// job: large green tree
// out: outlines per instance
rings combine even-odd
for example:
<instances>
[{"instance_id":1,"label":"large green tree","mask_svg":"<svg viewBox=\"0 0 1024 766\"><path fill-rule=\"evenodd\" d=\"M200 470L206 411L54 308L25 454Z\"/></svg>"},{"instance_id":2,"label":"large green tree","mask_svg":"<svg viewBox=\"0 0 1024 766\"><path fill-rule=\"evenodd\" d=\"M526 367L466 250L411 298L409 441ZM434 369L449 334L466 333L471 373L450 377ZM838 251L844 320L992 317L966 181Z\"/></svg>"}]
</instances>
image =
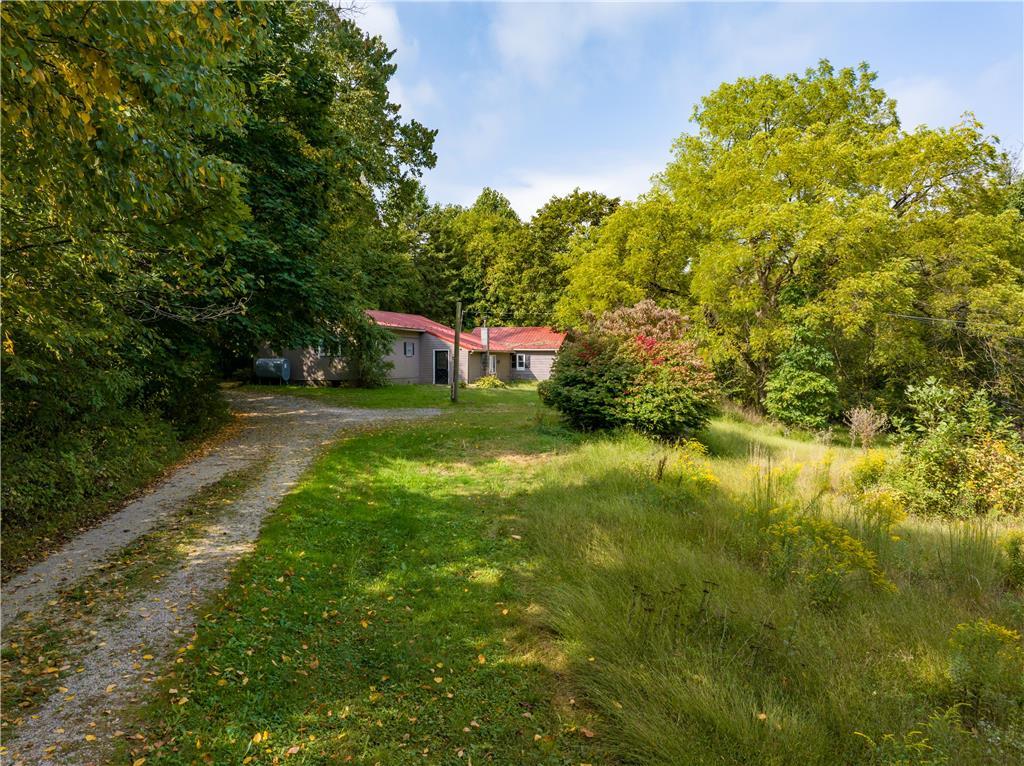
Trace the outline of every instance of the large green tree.
<instances>
[{"instance_id":1,"label":"large green tree","mask_svg":"<svg viewBox=\"0 0 1024 766\"><path fill-rule=\"evenodd\" d=\"M503 194L485 188L471 207L435 206L425 209L410 226L416 227L410 244L418 277L420 301L410 300L404 306L409 310L417 310L441 321L450 321L455 300L464 301L468 322L479 322L486 318L493 323L549 325L555 321L554 308L565 289L573 244L585 241L620 202L597 192L576 190L563 197L552 197L527 223L523 223Z\"/></svg>"},{"instance_id":2,"label":"large green tree","mask_svg":"<svg viewBox=\"0 0 1024 766\"><path fill-rule=\"evenodd\" d=\"M280 347L331 340L354 360L364 382L380 380L373 358L382 331L370 325L361 310L400 262L392 222L401 219L420 169L433 163L432 132L402 118L387 96L392 54L379 38L369 37L324 0L291 3L139 2L7 2L2 4L2 233L3 237L4 517L26 523L46 514L70 512L110 486L129 487L140 474L132 465L152 433L166 446L208 424L222 406L214 382L216 356L249 355L264 341ZM119 454L118 466L95 456Z\"/></svg>"},{"instance_id":3,"label":"large green tree","mask_svg":"<svg viewBox=\"0 0 1024 766\"><path fill-rule=\"evenodd\" d=\"M333 339L340 321L358 317L361 306L380 303L382 290L394 272L393 248L386 235L385 218L401 218L402 208L415 202L408 194L409 181L434 162L433 133L414 121L403 122L398 106L389 102L388 81L395 71L391 53L380 37L369 37L325 2L277 3L267 6L269 48L254 49L241 71L249 90L250 115L242 134L226 139L221 149L247 171L246 198L253 213L243 239L231 246L233 255L246 276L249 297L245 312L229 319L224 330L225 345L237 354L251 355L263 341L277 348L315 344Z\"/></svg>"},{"instance_id":4,"label":"large green tree","mask_svg":"<svg viewBox=\"0 0 1024 766\"><path fill-rule=\"evenodd\" d=\"M239 223L246 217L241 168L209 150L211 140L240 131L245 117L244 90L234 73L242 56L262 46L262 7L195 3L7 2L2 5L3 167L3 269L5 425L9 436L28 430L42 438L82 415L145 400L179 416L204 372L194 326L237 309L240 286L225 244L240 235Z\"/></svg>"},{"instance_id":5,"label":"large green tree","mask_svg":"<svg viewBox=\"0 0 1024 766\"><path fill-rule=\"evenodd\" d=\"M437 321L451 324L456 301L467 299L474 291L467 263L467 251L465 231L458 223L466 210L459 205L430 205L417 220L415 230L417 234L412 250L412 260L416 272L418 288L415 299L393 307L420 313Z\"/></svg>"},{"instance_id":6,"label":"large green tree","mask_svg":"<svg viewBox=\"0 0 1024 766\"><path fill-rule=\"evenodd\" d=\"M566 273L570 264L570 248L580 240L586 240L605 218L617 208L619 201L597 192L576 190L563 197L552 197L531 219L518 247L508 249L492 265L487 276L487 300L490 310L497 319L512 324L549 325L554 322L554 308L567 284Z\"/></svg>"},{"instance_id":7,"label":"large green tree","mask_svg":"<svg viewBox=\"0 0 1024 766\"><path fill-rule=\"evenodd\" d=\"M462 300L465 323L470 326L480 323L485 318L495 316L489 293L492 272L498 264L515 258L515 253L525 246L526 229L506 197L493 189L485 188L471 206L433 206L422 215L418 223L420 229L414 249L413 259L421 287L420 311L432 318L448 323L452 322L455 301Z\"/></svg>"},{"instance_id":8,"label":"large green tree","mask_svg":"<svg viewBox=\"0 0 1024 766\"><path fill-rule=\"evenodd\" d=\"M1009 397L1023 391L1020 339L1024 334L1024 291L1021 216L1011 203L1007 160L972 118L950 129L901 130L893 101L875 85L875 75L865 66L837 71L826 62L800 76L745 78L723 85L703 99L693 114L698 131L677 141L674 157L647 198L614 214L580 256L560 311L569 319L588 309L625 304L645 296L688 309L696 321L708 354L738 389L760 402L782 355L797 337L830 355L842 398L847 402L874 397L898 398L907 382L933 374L996 387Z\"/></svg>"}]
</instances>

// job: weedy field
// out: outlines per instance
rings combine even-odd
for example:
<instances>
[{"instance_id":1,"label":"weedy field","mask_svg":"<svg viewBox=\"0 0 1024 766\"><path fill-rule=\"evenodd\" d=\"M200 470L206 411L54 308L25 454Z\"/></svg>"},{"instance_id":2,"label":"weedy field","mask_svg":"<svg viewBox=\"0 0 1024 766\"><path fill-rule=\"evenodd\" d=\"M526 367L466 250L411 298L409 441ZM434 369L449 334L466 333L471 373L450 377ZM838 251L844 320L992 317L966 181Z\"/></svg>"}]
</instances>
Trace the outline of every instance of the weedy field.
<instances>
[{"instance_id":1,"label":"weedy field","mask_svg":"<svg viewBox=\"0 0 1024 766\"><path fill-rule=\"evenodd\" d=\"M865 457L860 451L788 437L776 428L735 417L717 419L698 442L668 446L629 434L583 437L563 429L530 388L462 392L463 401L442 418L353 435L331 448L267 523L256 551L238 570L138 722L143 737L126 746L125 759L147 758L146 764L277 763L1005 764L1024 760L1024 719L1014 680L997 675L1012 664L1001 630L1024 625L1024 597L1008 583L1000 541L1009 525L908 520L856 495L854 477ZM377 393L326 389L307 392L340 404L441 405L447 392L428 386Z\"/></svg>"}]
</instances>

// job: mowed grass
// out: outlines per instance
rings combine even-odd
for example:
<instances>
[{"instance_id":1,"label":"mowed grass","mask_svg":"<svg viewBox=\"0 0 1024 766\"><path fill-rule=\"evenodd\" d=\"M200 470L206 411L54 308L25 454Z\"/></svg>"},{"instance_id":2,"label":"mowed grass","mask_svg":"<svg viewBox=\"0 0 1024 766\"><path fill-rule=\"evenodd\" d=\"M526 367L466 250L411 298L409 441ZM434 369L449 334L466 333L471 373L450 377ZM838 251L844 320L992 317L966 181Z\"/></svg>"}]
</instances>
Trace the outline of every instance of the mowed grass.
<instances>
[{"instance_id":1,"label":"mowed grass","mask_svg":"<svg viewBox=\"0 0 1024 766\"><path fill-rule=\"evenodd\" d=\"M436 420L387 428L340 441L268 521L256 552L240 567L223 599L214 605L146 715L146 739L132 746L151 763L844 764L1003 764L1024 761L1024 730L1019 713L995 722L974 717L951 682L949 634L957 624L984 617L1009 627L1024 626L1024 596L1004 585L998 539L1009 526L910 520L882 535L845 501L843 492L856 451L790 438L771 426L721 418L702 436L708 455L677 451L629 434L581 437L564 430L531 390L468 391L461 404ZM895 590L853 581L839 604L826 608L812 604L802 583L771 577L765 562L765 506L785 501L842 525L869 546ZM312 389L356 403L385 394L337 389ZM425 405L422 386L384 391ZM765 497L766 476L774 473L773 496Z\"/></svg>"},{"instance_id":2,"label":"mowed grass","mask_svg":"<svg viewBox=\"0 0 1024 766\"><path fill-rule=\"evenodd\" d=\"M509 514L511 498L528 489L533 468L548 456L573 446L575 439L560 428L538 423L539 405L534 391L511 391L492 406L467 406L437 420L401 425L343 439L322 458L314 470L266 523L256 551L240 566L223 597L210 607L192 644L163 682L161 699L143 715L148 741L166 743L148 753L142 743L131 743L131 759L145 755L148 763L271 763L458 763L573 764L598 761L599 739L586 736L590 717L523 627L526 607L517 583L531 565L519 520Z\"/></svg>"}]
</instances>

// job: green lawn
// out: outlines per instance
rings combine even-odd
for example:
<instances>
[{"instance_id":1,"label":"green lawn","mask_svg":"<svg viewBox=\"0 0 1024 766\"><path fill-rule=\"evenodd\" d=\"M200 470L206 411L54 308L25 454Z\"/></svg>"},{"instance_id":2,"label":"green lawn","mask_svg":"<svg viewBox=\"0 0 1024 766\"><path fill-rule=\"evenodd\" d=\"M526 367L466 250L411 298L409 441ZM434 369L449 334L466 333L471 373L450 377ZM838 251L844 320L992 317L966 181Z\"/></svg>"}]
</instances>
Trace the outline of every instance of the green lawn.
<instances>
[{"instance_id":1,"label":"green lawn","mask_svg":"<svg viewBox=\"0 0 1024 766\"><path fill-rule=\"evenodd\" d=\"M147 763L238 762L269 763L295 749L290 763L473 763L572 764L599 761L600 739L588 736L591 717L549 656L550 649L526 628L531 615L521 589L533 563L520 520L510 513L512 497L527 490L533 463L573 446L576 438L542 417L534 390L510 390L496 398L491 391L467 391L463 407L440 420L342 439L268 521L256 552L240 567L223 599L211 607L183 661L164 683L164 698L147 713L151 737L176 742L149 755ZM380 402L381 393L311 388L307 392L361 406ZM410 407L443 402L421 395L440 391L427 386L385 390L387 395L408 395Z\"/></svg>"},{"instance_id":2,"label":"green lawn","mask_svg":"<svg viewBox=\"0 0 1024 766\"><path fill-rule=\"evenodd\" d=\"M242 390L284 393L288 395L315 399L335 406L377 408L454 407L450 399L450 390L447 386L425 385L392 385L375 389L363 389L348 387L289 385L279 386L257 385L245 385ZM489 389L461 388L459 392L460 404L473 405L491 405L518 400L530 394L536 398L536 384L523 383L512 385L504 389Z\"/></svg>"},{"instance_id":3,"label":"green lawn","mask_svg":"<svg viewBox=\"0 0 1024 766\"><path fill-rule=\"evenodd\" d=\"M436 420L360 434L337 443L268 521L258 547L208 614L142 722L153 751L134 750L150 764L232 763L761 764L1004 764L1024 760L1024 700L1013 700L994 711L975 706L952 682L950 634L957 624L985 617L1007 626L1024 625L1024 598L1002 584L997 525L958 526L912 519L881 535L843 499L854 451L788 438L777 430L732 419L717 420L703 438L709 452L665 447L635 436L580 437L563 429L529 389L467 392L463 403ZM785 506L844 530L875 556L885 588L852 571L824 606L817 572L773 568L771 527ZM314 388L307 393L351 404L403 400L421 407L436 389L412 387L375 392Z\"/></svg>"}]
</instances>

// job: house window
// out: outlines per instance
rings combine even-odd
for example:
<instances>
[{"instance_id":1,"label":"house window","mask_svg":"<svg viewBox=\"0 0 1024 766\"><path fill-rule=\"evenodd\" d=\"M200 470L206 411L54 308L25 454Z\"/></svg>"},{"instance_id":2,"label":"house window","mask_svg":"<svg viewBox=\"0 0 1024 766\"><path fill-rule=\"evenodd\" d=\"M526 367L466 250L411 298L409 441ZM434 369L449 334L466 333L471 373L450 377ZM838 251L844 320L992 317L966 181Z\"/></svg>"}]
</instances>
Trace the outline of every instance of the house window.
<instances>
[{"instance_id":1,"label":"house window","mask_svg":"<svg viewBox=\"0 0 1024 766\"><path fill-rule=\"evenodd\" d=\"M515 370L530 370L530 358L528 354L518 353L515 356Z\"/></svg>"},{"instance_id":2,"label":"house window","mask_svg":"<svg viewBox=\"0 0 1024 766\"><path fill-rule=\"evenodd\" d=\"M403 351L405 357L411 357L415 355L415 342L411 341L405 341L403 344Z\"/></svg>"},{"instance_id":3,"label":"house window","mask_svg":"<svg viewBox=\"0 0 1024 766\"><path fill-rule=\"evenodd\" d=\"M496 375L497 371L497 366L498 360L496 356L492 355L488 355L489 363L489 375Z\"/></svg>"}]
</instances>

